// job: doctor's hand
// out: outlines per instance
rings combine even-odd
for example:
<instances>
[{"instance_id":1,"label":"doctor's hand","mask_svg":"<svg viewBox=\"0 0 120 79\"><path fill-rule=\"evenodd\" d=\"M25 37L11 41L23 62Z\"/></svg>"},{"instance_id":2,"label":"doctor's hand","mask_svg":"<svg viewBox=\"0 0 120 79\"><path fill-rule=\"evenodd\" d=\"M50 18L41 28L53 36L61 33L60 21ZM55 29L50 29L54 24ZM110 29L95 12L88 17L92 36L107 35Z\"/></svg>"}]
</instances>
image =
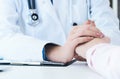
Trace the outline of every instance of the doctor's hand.
<instances>
[{"instance_id":1,"label":"doctor's hand","mask_svg":"<svg viewBox=\"0 0 120 79\"><path fill-rule=\"evenodd\" d=\"M79 37L89 37L100 38L104 37L104 35L96 26L94 22L94 21L89 20L87 21L82 25L74 26L70 32L70 33L68 37L68 39L70 38L74 38L72 39Z\"/></svg>"},{"instance_id":2,"label":"doctor's hand","mask_svg":"<svg viewBox=\"0 0 120 79\"><path fill-rule=\"evenodd\" d=\"M77 33L77 31L80 31L78 32L79 34L81 34L81 36L78 35L78 36L76 35L77 37L81 37L82 38L82 37L91 37L91 38L103 38L104 37L104 34L102 34L102 32L99 29L97 29L95 24L94 21L91 21L89 20L84 23L83 25L80 26L77 26L77 27L73 28L73 30L71 31L71 35ZM80 61L85 61L86 59L84 59L83 57L80 56L76 53L74 54L74 58L76 58L77 60L80 60ZM84 44L85 42L84 42L81 44L80 42L79 45L81 45ZM88 42L90 42L88 41ZM79 28L79 29L78 29ZM79 32L80 32L80 33ZM82 32L82 33L81 32ZM90 40L91 41L91 40Z\"/></svg>"},{"instance_id":3,"label":"doctor's hand","mask_svg":"<svg viewBox=\"0 0 120 79\"><path fill-rule=\"evenodd\" d=\"M80 26L77 26L73 27L73 28L70 33L67 39L67 40L63 46L61 46L51 45L51 44L46 46L47 52L47 56L49 60L57 62L67 62L71 61L74 57L75 53L75 48L79 45L90 41L94 39L95 37L100 38L104 36L95 26L94 22L90 21L87 21L86 23Z\"/></svg>"}]
</instances>

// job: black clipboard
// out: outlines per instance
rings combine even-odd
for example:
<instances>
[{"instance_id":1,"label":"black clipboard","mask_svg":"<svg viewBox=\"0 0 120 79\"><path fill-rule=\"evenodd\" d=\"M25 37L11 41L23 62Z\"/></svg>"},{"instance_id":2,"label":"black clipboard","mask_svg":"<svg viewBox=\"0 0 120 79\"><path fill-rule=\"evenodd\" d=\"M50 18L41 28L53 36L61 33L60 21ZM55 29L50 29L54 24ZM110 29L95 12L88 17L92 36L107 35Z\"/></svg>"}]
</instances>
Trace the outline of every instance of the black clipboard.
<instances>
[{"instance_id":1,"label":"black clipboard","mask_svg":"<svg viewBox=\"0 0 120 79\"><path fill-rule=\"evenodd\" d=\"M64 66L62 67L67 66L68 66L72 64L78 60L75 59L71 61L66 63L56 62L49 61L45 61L41 62L41 66Z\"/></svg>"},{"instance_id":2,"label":"black clipboard","mask_svg":"<svg viewBox=\"0 0 120 79\"><path fill-rule=\"evenodd\" d=\"M13 62L9 61L4 61L0 62L0 65L4 65L13 66L52 66L50 67L54 66L59 67L57 66L62 67L69 66L70 65L77 61L76 59L75 59L71 61L66 63L57 62L49 61L35 62L19 62L15 61L17 62L11 61Z\"/></svg>"}]
</instances>

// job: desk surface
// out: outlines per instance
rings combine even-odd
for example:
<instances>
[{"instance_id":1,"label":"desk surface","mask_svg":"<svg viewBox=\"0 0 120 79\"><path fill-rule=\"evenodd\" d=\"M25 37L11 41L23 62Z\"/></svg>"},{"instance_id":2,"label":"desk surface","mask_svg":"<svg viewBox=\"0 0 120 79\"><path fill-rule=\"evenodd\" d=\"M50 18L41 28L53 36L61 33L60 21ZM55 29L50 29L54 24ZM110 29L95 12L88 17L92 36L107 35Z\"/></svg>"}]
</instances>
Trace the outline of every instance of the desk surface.
<instances>
[{"instance_id":1,"label":"desk surface","mask_svg":"<svg viewBox=\"0 0 120 79\"><path fill-rule=\"evenodd\" d=\"M103 79L100 75L94 72L90 69L89 70L88 66L84 63L77 62L69 66L65 67L41 67L25 66L11 66L13 67L9 66L5 71L1 72L0 73L0 79Z\"/></svg>"}]
</instances>

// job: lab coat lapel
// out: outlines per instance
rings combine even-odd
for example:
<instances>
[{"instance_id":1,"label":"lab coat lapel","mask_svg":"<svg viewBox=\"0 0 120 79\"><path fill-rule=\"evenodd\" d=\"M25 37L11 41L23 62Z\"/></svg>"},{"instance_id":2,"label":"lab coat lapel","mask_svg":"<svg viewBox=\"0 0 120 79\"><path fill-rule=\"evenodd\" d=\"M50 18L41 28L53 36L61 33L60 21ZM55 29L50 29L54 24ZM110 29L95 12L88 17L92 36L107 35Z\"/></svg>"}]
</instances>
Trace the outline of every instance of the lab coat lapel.
<instances>
[{"instance_id":1,"label":"lab coat lapel","mask_svg":"<svg viewBox=\"0 0 120 79\"><path fill-rule=\"evenodd\" d=\"M39 0L40 4L42 7L42 11L44 11L47 15L51 16L54 20L59 22L59 20L54 7L53 6L50 0Z\"/></svg>"},{"instance_id":2,"label":"lab coat lapel","mask_svg":"<svg viewBox=\"0 0 120 79\"><path fill-rule=\"evenodd\" d=\"M70 13L69 12L69 0L63 0L57 1L59 0L54 0L54 6L57 13L57 16L59 16L59 19L62 25L62 26L66 26L67 23L65 22L68 22L68 18Z\"/></svg>"}]
</instances>

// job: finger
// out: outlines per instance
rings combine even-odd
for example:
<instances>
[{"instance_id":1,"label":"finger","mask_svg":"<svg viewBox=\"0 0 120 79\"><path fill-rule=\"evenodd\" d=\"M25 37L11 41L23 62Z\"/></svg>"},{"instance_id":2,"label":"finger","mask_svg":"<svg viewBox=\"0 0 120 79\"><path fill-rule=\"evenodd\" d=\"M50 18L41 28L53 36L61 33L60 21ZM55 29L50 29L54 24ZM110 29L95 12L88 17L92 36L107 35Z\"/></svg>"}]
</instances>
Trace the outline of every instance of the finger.
<instances>
[{"instance_id":1,"label":"finger","mask_svg":"<svg viewBox=\"0 0 120 79\"><path fill-rule=\"evenodd\" d=\"M84 24L90 24L91 22L91 20L87 20Z\"/></svg>"},{"instance_id":2,"label":"finger","mask_svg":"<svg viewBox=\"0 0 120 79\"><path fill-rule=\"evenodd\" d=\"M76 34L71 35L70 39L72 40L76 39L80 37L91 37L98 38L102 38L102 35L93 31L89 30L84 30L86 31L81 31L74 33Z\"/></svg>"},{"instance_id":3,"label":"finger","mask_svg":"<svg viewBox=\"0 0 120 79\"><path fill-rule=\"evenodd\" d=\"M104 38L104 34L97 28L92 26L91 28L91 25L86 25L83 27L86 27L82 30L86 30L84 31L88 30L98 33L98 36L99 34L101 38L103 36ZM80 31L80 30L79 29L79 31Z\"/></svg>"},{"instance_id":4,"label":"finger","mask_svg":"<svg viewBox=\"0 0 120 79\"><path fill-rule=\"evenodd\" d=\"M101 33L98 32L95 32L90 30L87 30L83 32L82 33L81 32L79 33L81 37L86 37L87 36L88 37L89 36L89 37L94 37L94 38L103 38L103 35ZM81 34L80 33L81 33Z\"/></svg>"},{"instance_id":5,"label":"finger","mask_svg":"<svg viewBox=\"0 0 120 79\"><path fill-rule=\"evenodd\" d=\"M95 32L98 33L96 32L103 34L98 28L97 29L94 21L91 21L91 23L85 27L89 27L86 29L90 29L90 30Z\"/></svg>"},{"instance_id":6,"label":"finger","mask_svg":"<svg viewBox=\"0 0 120 79\"><path fill-rule=\"evenodd\" d=\"M71 32L69 36L71 38L68 38L72 40L78 38L79 37L83 37L87 36L92 37L100 38L104 37L104 35L98 28L94 27L90 27L90 25L84 25L83 27L79 27L81 26L73 28L73 30Z\"/></svg>"},{"instance_id":7,"label":"finger","mask_svg":"<svg viewBox=\"0 0 120 79\"><path fill-rule=\"evenodd\" d=\"M94 21L90 20L87 20L83 25L91 24L92 26L96 26Z\"/></svg>"},{"instance_id":8,"label":"finger","mask_svg":"<svg viewBox=\"0 0 120 79\"><path fill-rule=\"evenodd\" d=\"M91 25L95 27L96 27L96 25L94 21L91 21Z\"/></svg>"},{"instance_id":9,"label":"finger","mask_svg":"<svg viewBox=\"0 0 120 79\"><path fill-rule=\"evenodd\" d=\"M86 21L85 25L73 27L71 31L70 30L70 34L73 34L80 30L85 30L91 28L91 27L95 27L95 25L92 21L88 20L89 21Z\"/></svg>"},{"instance_id":10,"label":"finger","mask_svg":"<svg viewBox=\"0 0 120 79\"><path fill-rule=\"evenodd\" d=\"M70 32L70 34L72 34L77 33L75 32L79 29L83 29L79 26L76 26L72 28Z\"/></svg>"},{"instance_id":11,"label":"finger","mask_svg":"<svg viewBox=\"0 0 120 79\"><path fill-rule=\"evenodd\" d=\"M70 43L73 45L73 49L74 48L80 44L81 44L85 43L94 39L93 37L80 37L75 39Z\"/></svg>"},{"instance_id":12,"label":"finger","mask_svg":"<svg viewBox=\"0 0 120 79\"><path fill-rule=\"evenodd\" d=\"M104 35L98 28L94 27L90 27L90 29L89 27L90 31L97 33L100 37L104 37Z\"/></svg>"}]
</instances>

